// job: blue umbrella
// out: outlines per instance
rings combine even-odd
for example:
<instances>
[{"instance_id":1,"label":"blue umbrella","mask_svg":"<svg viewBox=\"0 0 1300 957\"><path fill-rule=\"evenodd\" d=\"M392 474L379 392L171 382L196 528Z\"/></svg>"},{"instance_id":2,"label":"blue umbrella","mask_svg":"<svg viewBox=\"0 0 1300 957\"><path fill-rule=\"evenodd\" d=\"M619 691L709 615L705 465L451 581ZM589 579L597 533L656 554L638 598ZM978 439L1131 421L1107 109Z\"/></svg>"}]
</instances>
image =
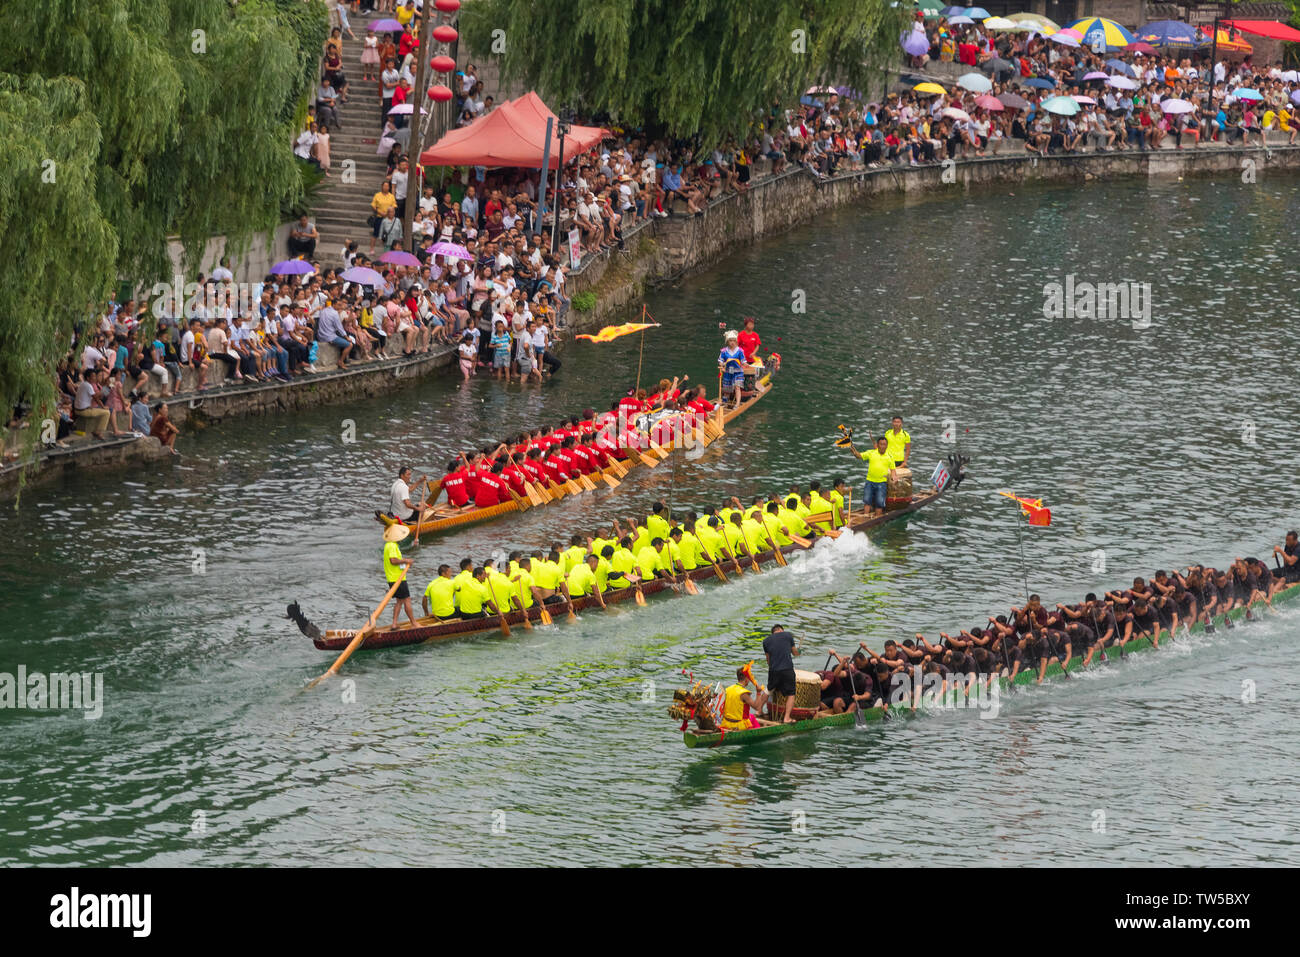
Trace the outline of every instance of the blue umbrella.
<instances>
[{"instance_id":1,"label":"blue umbrella","mask_svg":"<svg viewBox=\"0 0 1300 957\"><path fill-rule=\"evenodd\" d=\"M946 17L963 14L966 8L958 6L946 6L940 9L940 15Z\"/></svg>"},{"instance_id":2,"label":"blue umbrella","mask_svg":"<svg viewBox=\"0 0 1300 957\"><path fill-rule=\"evenodd\" d=\"M1034 77L1023 81L1023 85L1037 89L1050 90L1055 89L1055 84L1050 80L1043 78Z\"/></svg>"},{"instance_id":3,"label":"blue umbrella","mask_svg":"<svg viewBox=\"0 0 1300 957\"><path fill-rule=\"evenodd\" d=\"M1258 91L1251 88L1239 88L1231 92L1233 97L1243 100L1263 100L1263 95Z\"/></svg>"},{"instance_id":4,"label":"blue umbrella","mask_svg":"<svg viewBox=\"0 0 1300 957\"><path fill-rule=\"evenodd\" d=\"M1043 101L1041 105L1044 111L1060 115L1070 116L1078 114L1081 109L1080 104L1071 97L1057 96Z\"/></svg>"},{"instance_id":5,"label":"blue umbrella","mask_svg":"<svg viewBox=\"0 0 1300 957\"><path fill-rule=\"evenodd\" d=\"M1180 47L1195 48L1202 45L1204 38L1195 28L1181 21L1163 20L1149 23L1138 28L1135 34L1138 40L1159 47Z\"/></svg>"},{"instance_id":6,"label":"blue umbrella","mask_svg":"<svg viewBox=\"0 0 1300 957\"><path fill-rule=\"evenodd\" d=\"M1136 72L1130 64L1118 59L1106 60L1106 65L1112 69L1115 73L1132 78L1137 76Z\"/></svg>"},{"instance_id":7,"label":"blue umbrella","mask_svg":"<svg viewBox=\"0 0 1300 957\"><path fill-rule=\"evenodd\" d=\"M963 11L964 15L980 21L991 18L989 12L983 8L979 7L968 7Z\"/></svg>"}]
</instances>

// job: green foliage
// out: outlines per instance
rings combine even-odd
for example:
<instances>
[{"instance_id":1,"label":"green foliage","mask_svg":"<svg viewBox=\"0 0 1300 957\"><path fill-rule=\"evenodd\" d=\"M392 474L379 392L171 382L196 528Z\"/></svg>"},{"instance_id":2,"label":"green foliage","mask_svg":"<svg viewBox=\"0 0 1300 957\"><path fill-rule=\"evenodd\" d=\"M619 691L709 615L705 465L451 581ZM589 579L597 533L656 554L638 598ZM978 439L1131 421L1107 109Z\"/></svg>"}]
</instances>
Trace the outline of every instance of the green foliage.
<instances>
[{"instance_id":1,"label":"green foliage","mask_svg":"<svg viewBox=\"0 0 1300 957\"><path fill-rule=\"evenodd\" d=\"M300 161L296 164L299 176L300 187L297 195L284 198L280 206L280 219L287 222L305 214L309 216L325 183L325 173L312 163Z\"/></svg>"},{"instance_id":2,"label":"green foliage","mask_svg":"<svg viewBox=\"0 0 1300 957\"><path fill-rule=\"evenodd\" d=\"M464 6L461 23L470 49L490 50L493 29L507 32L502 75L537 89L556 109L564 103L594 111L605 110L621 123L684 138L699 133L704 147L748 132L775 103L791 104L810 84L824 80L864 90L899 53L899 36L912 12L909 3L891 7L888 0L674 0L595 0L577 5L566 0L477 0ZM804 53L796 52L797 31L804 31Z\"/></svg>"},{"instance_id":3,"label":"green foliage","mask_svg":"<svg viewBox=\"0 0 1300 957\"><path fill-rule=\"evenodd\" d=\"M590 312L595 307L597 299L595 293L591 291L583 291L574 295L571 300L571 304L575 311L582 313Z\"/></svg>"},{"instance_id":4,"label":"green foliage","mask_svg":"<svg viewBox=\"0 0 1300 957\"><path fill-rule=\"evenodd\" d=\"M0 39L0 355L0 404L9 408L22 396L44 417L53 410L52 368L69 344L70 331L121 277L146 285L171 276L167 237L180 236L192 266L209 238L226 234L234 254L253 236L276 227L282 204L298 201L304 188L291 151L295 114L315 84L318 59L329 25L322 0L29 0L6 16Z\"/></svg>"}]
</instances>

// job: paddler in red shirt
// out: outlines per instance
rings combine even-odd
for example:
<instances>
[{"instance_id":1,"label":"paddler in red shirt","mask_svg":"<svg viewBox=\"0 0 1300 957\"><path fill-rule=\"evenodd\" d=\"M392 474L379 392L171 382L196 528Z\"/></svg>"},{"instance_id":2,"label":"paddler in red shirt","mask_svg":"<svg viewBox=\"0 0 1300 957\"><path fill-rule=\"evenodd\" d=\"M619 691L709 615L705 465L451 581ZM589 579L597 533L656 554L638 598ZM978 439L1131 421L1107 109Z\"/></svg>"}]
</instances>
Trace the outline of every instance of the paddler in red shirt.
<instances>
[{"instance_id":1,"label":"paddler in red shirt","mask_svg":"<svg viewBox=\"0 0 1300 957\"><path fill-rule=\"evenodd\" d=\"M713 403L707 399L707 391L705 386L699 386L693 392L694 397L687 403L687 407L703 415L707 415L714 411L715 407Z\"/></svg>"},{"instance_id":2,"label":"paddler in red shirt","mask_svg":"<svg viewBox=\"0 0 1300 957\"><path fill-rule=\"evenodd\" d=\"M502 469L501 477L517 495L526 495L525 480L525 473L517 463L517 457L514 462L508 464Z\"/></svg>"},{"instance_id":3,"label":"paddler in red shirt","mask_svg":"<svg viewBox=\"0 0 1300 957\"><path fill-rule=\"evenodd\" d=\"M569 477L566 471L564 461L558 457L559 449L553 451L542 459L542 467L550 483L563 484Z\"/></svg>"},{"instance_id":4,"label":"paddler in red shirt","mask_svg":"<svg viewBox=\"0 0 1300 957\"><path fill-rule=\"evenodd\" d=\"M501 462L496 462L490 470L484 470L479 473L475 501L475 507L480 508L486 508L494 506L504 501L510 501L510 497L504 486L501 476L503 469Z\"/></svg>"},{"instance_id":5,"label":"paddler in red shirt","mask_svg":"<svg viewBox=\"0 0 1300 957\"><path fill-rule=\"evenodd\" d=\"M528 477L529 481L536 485L545 485L545 470L541 461L541 451L536 448L532 448L520 463L520 467Z\"/></svg>"},{"instance_id":6,"label":"paddler in red shirt","mask_svg":"<svg viewBox=\"0 0 1300 957\"><path fill-rule=\"evenodd\" d=\"M738 344L744 353L746 362L752 363L755 355L761 346L761 339L755 330L755 317L746 317L743 322L743 329L738 336Z\"/></svg>"},{"instance_id":7,"label":"paddler in red shirt","mask_svg":"<svg viewBox=\"0 0 1300 957\"><path fill-rule=\"evenodd\" d=\"M582 474L590 474L598 469L590 452L585 445L575 439L571 439L572 444L569 450Z\"/></svg>"},{"instance_id":8,"label":"paddler in red shirt","mask_svg":"<svg viewBox=\"0 0 1300 957\"><path fill-rule=\"evenodd\" d=\"M454 460L448 464L446 474L443 479L442 488L446 492L449 503L457 508L461 508L469 504L469 496L466 484L466 470L461 466L459 461Z\"/></svg>"}]
</instances>

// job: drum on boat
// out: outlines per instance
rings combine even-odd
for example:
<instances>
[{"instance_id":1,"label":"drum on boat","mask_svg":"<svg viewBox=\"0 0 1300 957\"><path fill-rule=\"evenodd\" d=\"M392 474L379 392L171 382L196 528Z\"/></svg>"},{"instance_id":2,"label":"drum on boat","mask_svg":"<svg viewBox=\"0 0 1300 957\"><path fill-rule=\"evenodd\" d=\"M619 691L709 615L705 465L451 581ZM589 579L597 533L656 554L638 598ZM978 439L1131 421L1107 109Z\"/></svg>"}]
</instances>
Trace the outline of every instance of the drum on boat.
<instances>
[{"instance_id":1,"label":"drum on boat","mask_svg":"<svg viewBox=\"0 0 1300 957\"><path fill-rule=\"evenodd\" d=\"M795 670L796 684L795 701L792 717L796 718L811 717L819 709L821 697L821 678L817 673L803 670ZM783 715L786 702L786 696L774 690L771 697L771 712L778 720Z\"/></svg>"},{"instance_id":2,"label":"drum on boat","mask_svg":"<svg viewBox=\"0 0 1300 957\"><path fill-rule=\"evenodd\" d=\"M912 473L909 467L902 466L895 468L894 477L888 480L886 495L886 509L902 508L911 503L912 497Z\"/></svg>"}]
</instances>

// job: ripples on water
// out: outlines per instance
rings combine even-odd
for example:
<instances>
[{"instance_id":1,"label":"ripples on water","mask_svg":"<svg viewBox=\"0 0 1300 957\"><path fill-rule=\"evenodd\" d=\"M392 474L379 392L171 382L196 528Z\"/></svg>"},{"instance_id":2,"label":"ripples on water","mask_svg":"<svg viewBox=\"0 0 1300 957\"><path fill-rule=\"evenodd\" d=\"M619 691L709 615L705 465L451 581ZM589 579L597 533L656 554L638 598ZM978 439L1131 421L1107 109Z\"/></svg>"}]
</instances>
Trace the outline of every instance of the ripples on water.
<instances>
[{"instance_id":1,"label":"ripples on water","mask_svg":"<svg viewBox=\"0 0 1300 957\"><path fill-rule=\"evenodd\" d=\"M0 776L0 863L816 863L1109 864L1298 863L1279 767L1298 753L1294 612L1007 698L999 721L960 712L710 754L685 751L664 710L683 667L716 680L761 652L761 636L777 621L805 636L807 666L820 666L825 648L971 625L1023 594L1016 516L997 488L1044 497L1054 510L1051 530L1021 528L1030 586L1050 602L1169 566L1262 552L1296 521L1294 281L1289 277L1294 182L1274 179L1249 188L1232 180L1104 185L888 202L871 212L846 212L738 255L648 303L663 327L646 335L643 381L682 371L713 384L717 326L751 312L787 367L779 388L696 461L634 472L618 492L603 491L420 545L416 578L422 583L439 561L544 543L668 497L677 508L849 471L831 445L838 423L878 429L898 409L914 437L918 479L954 449L973 455L970 482L942 504L904 522L698 596L583 615L577 624L355 656L339 680L309 695L298 688L329 664L282 617L295 597L320 625L356 627L381 595L377 530L370 519L400 461L437 475L450 450L608 401L629 384L639 340L568 349L561 378L540 392L437 380L378 400L226 425L182 440L183 462L158 473L36 490L4 521L1 669L104 671L109 702L103 719L0 711L6 760ZM1153 283L1153 328L1093 320L1043 320L1043 287L1074 272L1077 281ZM952 825L898 836L881 824L921 810ZM807 315L790 313L792 289L808 291ZM1258 682L1258 701L1241 704L1245 678ZM341 442L345 418L356 422L357 443ZM939 442L950 419L960 447Z\"/></svg>"}]
</instances>

